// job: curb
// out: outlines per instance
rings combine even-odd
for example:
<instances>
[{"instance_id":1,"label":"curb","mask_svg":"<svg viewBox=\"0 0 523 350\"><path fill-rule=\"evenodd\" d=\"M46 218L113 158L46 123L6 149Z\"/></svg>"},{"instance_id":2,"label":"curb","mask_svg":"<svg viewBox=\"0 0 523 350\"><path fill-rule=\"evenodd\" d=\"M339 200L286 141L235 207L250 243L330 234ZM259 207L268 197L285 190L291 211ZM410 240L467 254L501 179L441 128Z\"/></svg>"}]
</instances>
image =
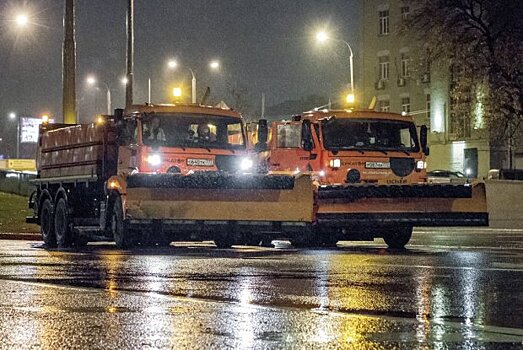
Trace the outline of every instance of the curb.
<instances>
[{"instance_id":1,"label":"curb","mask_svg":"<svg viewBox=\"0 0 523 350\"><path fill-rule=\"evenodd\" d=\"M0 240L24 240L37 241L41 241L42 239L40 234L26 233L0 233Z\"/></svg>"}]
</instances>

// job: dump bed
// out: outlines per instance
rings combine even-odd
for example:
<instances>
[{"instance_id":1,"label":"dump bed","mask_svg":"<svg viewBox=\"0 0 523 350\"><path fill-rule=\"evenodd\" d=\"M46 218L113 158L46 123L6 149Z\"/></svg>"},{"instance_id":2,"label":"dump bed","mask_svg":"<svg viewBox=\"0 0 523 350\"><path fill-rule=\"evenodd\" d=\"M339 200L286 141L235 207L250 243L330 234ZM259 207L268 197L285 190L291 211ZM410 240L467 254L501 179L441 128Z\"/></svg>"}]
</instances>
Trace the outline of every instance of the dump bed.
<instances>
[{"instance_id":1,"label":"dump bed","mask_svg":"<svg viewBox=\"0 0 523 350\"><path fill-rule=\"evenodd\" d=\"M44 179L55 178L76 177L106 178L116 173L117 151L115 140L116 134L114 127L108 123L100 124L91 124L59 125L41 125L40 136L37 158L37 167L39 178Z\"/></svg>"}]
</instances>

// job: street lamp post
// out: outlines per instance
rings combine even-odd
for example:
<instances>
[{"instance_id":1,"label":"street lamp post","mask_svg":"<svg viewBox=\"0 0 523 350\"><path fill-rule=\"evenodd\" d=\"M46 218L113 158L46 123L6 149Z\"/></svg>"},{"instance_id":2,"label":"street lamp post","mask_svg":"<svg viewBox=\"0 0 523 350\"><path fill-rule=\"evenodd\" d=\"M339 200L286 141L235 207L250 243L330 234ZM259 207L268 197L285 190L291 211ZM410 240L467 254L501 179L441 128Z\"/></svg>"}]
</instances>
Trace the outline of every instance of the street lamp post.
<instances>
[{"instance_id":1,"label":"street lamp post","mask_svg":"<svg viewBox=\"0 0 523 350\"><path fill-rule=\"evenodd\" d=\"M350 72L350 81L351 93L353 99L354 97L354 78L353 57L353 51L350 45L347 41L341 39L335 38L330 38L328 34L325 31L321 31L317 33L316 37L317 41L318 41L322 43L331 40L342 42L344 44L348 47L350 54L349 58Z\"/></svg>"},{"instance_id":2,"label":"street lamp post","mask_svg":"<svg viewBox=\"0 0 523 350\"><path fill-rule=\"evenodd\" d=\"M9 114L9 118L12 120L16 120L17 124L16 146L16 158L18 159L20 155L20 119L18 115L16 113L12 112Z\"/></svg>"},{"instance_id":3,"label":"street lamp post","mask_svg":"<svg viewBox=\"0 0 523 350\"><path fill-rule=\"evenodd\" d=\"M109 85L107 83L103 82L98 83L95 77L89 76L86 80L89 85L92 86L96 85L97 83L102 85L102 86L106 88L107 109L107 115L111 115L112 110L111 109L111 93Z\"/></svg>"},{"instance_id":4,"label":"street lamp post","mask_svg":"<svg viewBox=\"0 0 523 350\"><path fill-rule=\"evenodd\" d=\"M191 68L188 68L191 73L192 77L191 86L191 93L192 103L195 104L196 102L196 78L194 72Z\"/></svg>"},{"instance_id":5,"label":"street lamp post","mask_svg":"<svg viewBox=\"0 0 523 350\"><path fill-rule=\"evenodd\" d=\"M189 67L186 68L190 71L192 77L191 86L191 99L193 104L196 104L196 89L197 91L196 83L197 85L195 73L193 69ZM214 70L218 69L220 65L218 61L215 60L210 62L209 67ZM178 63L174 60L170 60L168 63L168 67L171 69L175 69L178 67Z\"/></svg>"}]
</instances>

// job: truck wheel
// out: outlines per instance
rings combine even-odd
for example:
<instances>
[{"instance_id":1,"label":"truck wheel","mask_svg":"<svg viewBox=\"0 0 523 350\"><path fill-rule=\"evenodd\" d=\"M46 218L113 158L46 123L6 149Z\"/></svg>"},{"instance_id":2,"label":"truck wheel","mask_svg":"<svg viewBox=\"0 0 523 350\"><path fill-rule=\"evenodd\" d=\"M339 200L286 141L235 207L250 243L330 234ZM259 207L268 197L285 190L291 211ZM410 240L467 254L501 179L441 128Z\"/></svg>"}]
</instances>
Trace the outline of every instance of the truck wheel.
<instances>
[{"instance_id":1,"label":"truck wheel","mask_svg":"<svg viewBox=\"0 0 523 350\"><path fill-rule=\"evenodd\" d=\"M53 248L57 246L55 231L54 220L51 201L48 198L43 201L42 207L40 211L40 227L42 238L47 248Z\"/></svg>"},{"instance_id":2,"label":"truck wheel","mask_svg":"<svg viewBox=\"0 0 523 350\"><path fill-rule=\"evenodd\" d=\"M227 249L232 247L233 243L233 241L229 238L225 236L222 237L214 239L214 242L217 248L223 249Z\"/></svg>"},{"instance_id":3,"label":"truck wheel","mask_svg":"<svg viewBox=\"0 0 523 350\"><path fill-rule=\"evenodd\" d=\"M321 242L317 234L313 228L307 227L304 231L288 240L296 248L312 248L321 246Z\"/></svg>"},{"instance_id":4,"label":"truck wheel","mask_svg":"<svg viewBox=\"0 0 523 350\"><path fill-rule=\"evenodd\" d=\"M57 203L55 209L54 223L56 238L56 242L59 248L67 248L71 246L72 240L72 234L70 228L70 223L67 203L64 198L60 198Z\"/></svg>"},{"instance_id":5,"label":"truck wheel","mask_svg":"<svg viewBox=\"0 0 523 350\"><path fill-rule=\"evenodd\" d=\"M385 242L390 248L397 249L403 249L410 239L412 235L413 227L409 226L393 226L384 234L383 238Z\"/></svg>"},{"instance_id":6,"label":"truck wheel","mask_svg":"<svg viewBox=\"0 0 523 350\"><path fill-rule=\"evenodd\" d=\"M255 237L257 236L251 237L244 238L244 245L249 246L259 246L262 240L260 237Z\"/></svg>"},{"instance_id":7,"label":"truck wheel","mask_svg":"<svg viewBox=\"0 0 523 350\"><path fill-rule=\"evenodd\" d=\"M119 195L115 198L111 215L110 226L111 231L113 235L114 240L118 248L123 249L127 249L135 246L135 242L134 237L131 230L126 230L124 226L123 213L123 209L121 199Z\"/></svg>"},{"instance_id":8,"label":"truck wheel","mask_svg":"<svg viewBox=\"0 0 523 350\"><path fill-rule=\"evenodd\" d=\"M329 237L322 237L321 241L321 245L324 247L329 248L336 248L337 246L338 239L337 238Z\"/></svg>"}]
</instances>

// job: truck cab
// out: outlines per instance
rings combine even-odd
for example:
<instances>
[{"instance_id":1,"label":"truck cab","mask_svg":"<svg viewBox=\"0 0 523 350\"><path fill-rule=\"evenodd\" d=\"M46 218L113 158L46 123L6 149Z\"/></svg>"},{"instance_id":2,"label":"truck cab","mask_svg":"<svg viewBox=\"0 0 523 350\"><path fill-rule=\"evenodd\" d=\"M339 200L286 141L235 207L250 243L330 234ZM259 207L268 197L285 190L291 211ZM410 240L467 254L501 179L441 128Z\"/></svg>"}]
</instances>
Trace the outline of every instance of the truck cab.
<instances>
[{"instance_id":1,"label":"truck cab","mask_svg":"<svg viewBox=\"0 0 523 350\"><path fill-rule=\"evenodd\" d=\"M323 110L308 112L295 116L289 121L273 122L268 128L267 146L262 154L270 171L277 172L312 172L321 184L354 184L361 183L384 184L403 184L422 183L427 181L425 156L429 153L426 144L426 127L421 127L419 134L412 117L397 114L369 111L345 110Z\"/></svg>"},{"instance_id":2,"label":"truck cab","mask_svg":"<svg viewBox=\"0 0 523 350\"><path fill-rule=\"evenodd\" d=\"M130 108L117 112L115 116L117 127L117 142L120 147L118 165L118 174L149 173L168 173L185 175L200 171L249 172L253 165L247 153L248 148L243 120L240 114L232 110L199 105L149 105L134 105Z\"/></svg>"}]
</instances>

